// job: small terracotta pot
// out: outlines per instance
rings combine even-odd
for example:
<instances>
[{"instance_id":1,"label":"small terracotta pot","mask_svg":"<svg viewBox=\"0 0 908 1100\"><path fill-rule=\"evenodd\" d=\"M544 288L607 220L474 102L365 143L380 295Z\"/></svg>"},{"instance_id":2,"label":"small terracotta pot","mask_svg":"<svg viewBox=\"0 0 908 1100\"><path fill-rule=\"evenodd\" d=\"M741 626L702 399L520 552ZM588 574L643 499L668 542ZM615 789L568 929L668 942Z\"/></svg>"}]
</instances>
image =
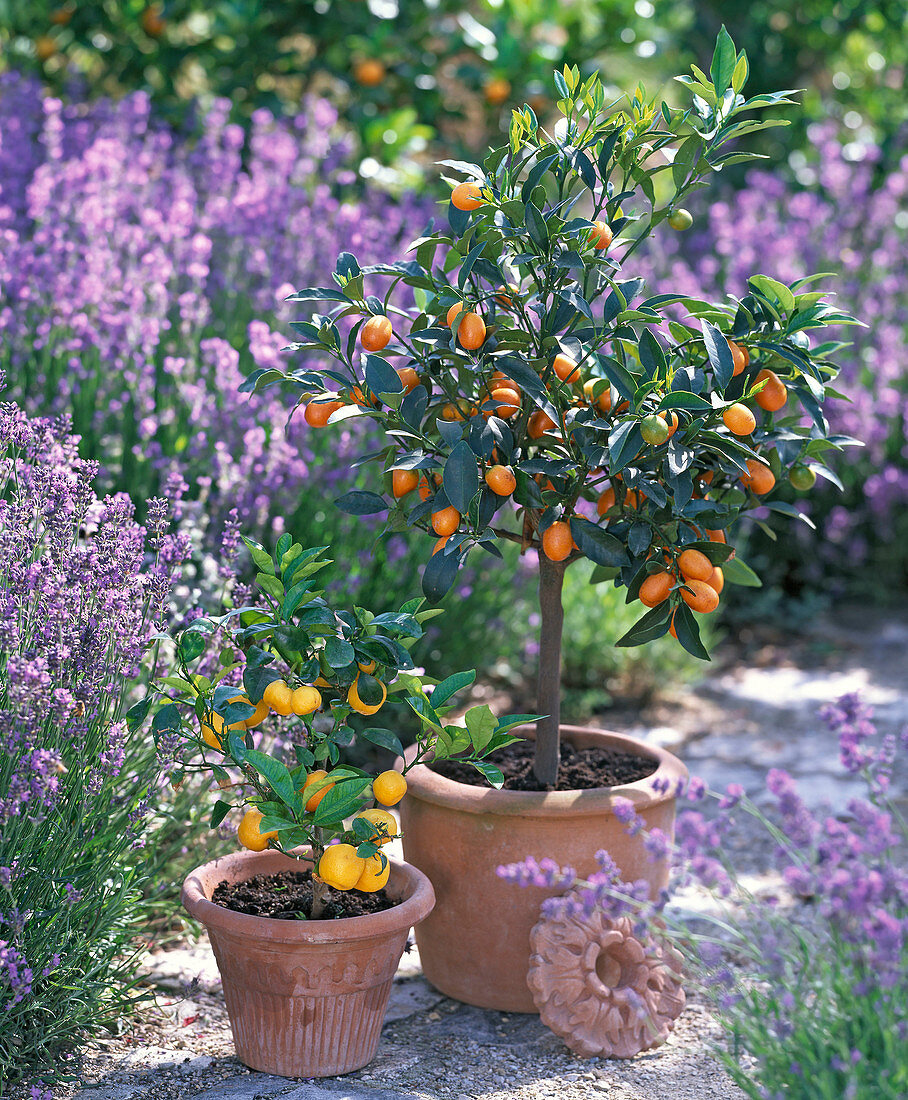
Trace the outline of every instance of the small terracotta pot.
<instances>
[{"instance_id":1,"label":"small terracotta pot","mask_svg":"<svg viewBox=\"0 0 908 1100\"><path fill-rule=\"evenodd\" d=\"M274 850L260 853L237 852L199 867L184 882L181 899L188 912L206 926L219 967L237 1055L242 1062L253 1069L286 1077L320 1077L348 1073L369 1063L375 1054L393 980L411 928L429 914L435 902L432 885L420 870L392 858L388 894L403 901L393 908L379 913L337 920L296 921L272 919L233 912L213 903L209 898L220 881L239 882L256 875L300 869L300 861Z\"/></svg>"},{"instance_id":2,"label":"small terracotta pot","mask_svg":"<svg viewBox=\"0 0 908 1100\"><path fill-rule=\"evenodd\" d=\"M538 1011L527 983L531 930L539 918L541 901L561 891L519 887L498 878L496 867L530 857L547 857L586 876L598 869L594 853L607 848L627 881L646 879L655 893L668 883L668 861L650 862L641 837L629 837L610 809L615 796L630 799L649 827L673 836L676 784L689 773L673 754L627 736L565 725L561 733L575 748L610 747L653 758L658 766L652 775L633 783L615 787L551 793L498 790L454 782L420 765L407 772L408 792L400 806L405 858L431 878L439 902L436 910L415 932L425 977L442 993L469 1004L504 1011L532 1013ZM656 779L669 781L668 794L657 794L652 785ZM533 727L517 730L522 737L534 738ZM412 760L415 749L409 749L405 759Z\"/></svg>"}]
</instances>

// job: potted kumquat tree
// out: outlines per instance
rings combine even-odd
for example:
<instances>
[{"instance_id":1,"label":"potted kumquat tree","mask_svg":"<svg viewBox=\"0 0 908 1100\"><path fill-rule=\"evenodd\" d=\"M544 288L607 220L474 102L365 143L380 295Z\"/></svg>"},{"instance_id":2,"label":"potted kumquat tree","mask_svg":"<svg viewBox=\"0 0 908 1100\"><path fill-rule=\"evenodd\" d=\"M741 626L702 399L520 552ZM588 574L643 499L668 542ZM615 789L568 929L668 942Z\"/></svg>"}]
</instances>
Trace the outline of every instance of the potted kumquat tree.
<instances>
[{"instance_id":1,"label":"potted kumquat tree","mask_svg":"<svg viewBox=\"0 0 908 1100\"><path fill-rule=\"evenodd\" d=\"M220 970L238 1056L250 1067L295 1078L346 1073L368 1063L374 1056L392 982L410 927L423 919L435 904L431 882L413 866L387 857L382 848L399 833L391 809L407 790L406 768L373 774L340 762L341 750L358 737L399 754L404 751L394 731L370 725L356 733L349 723L357 714L381 722L394 704L405 703L419 721L418 750L410 768L427 758L464 755L494 784L503 778L487 756L514 740L508 730L528 720L525 714L497 720L487 706L469 709L461 726L444 722L447 699L474 679L474 673L460 673L434 686L415 672L408 648L423 635L422 622L439 613L417 598L395 613L373 614L363 608L335 611L317 586L325 547L305 549L284 534L273 555L246 539L258 571L252 606L236 608L219 618L198 618L175 637L175 667L128 716L135 727L145 721L154 706L152 726L158 749L172 756L172 781L178 784L187 772L209 772L222 792L210 819L215 828L236 808L225 792L238 793L245 807L236 835L245 850L200 866L184 881L183 904L207 928ZM276 715L290 747L282 753L255 745Z\"/></svg>"},{"instance_id":2,"label":"potted kumquat tree","mask_svg":"<svg viewBox=\"0 0 908 1100\"><path fill-rule=\"evenodd\" d=\"M825 327L854 324L805 278L789 285L756 273L742 293L715 304L644 284L633 272L633 256L651 234L692 224L681 200L726 165L749 158L738 143L746 134L784 122L751 117L758 108L792 102L788 92L744 98L749 63L722 28L709 70L678 78L692 101L687 109L649 101L642 89L611 103L597 74L582 81L576 67L554 75L562 117L549 134L528 106L513 111L508 141L479 163L443 162L456 175L445 223L415 241L406 260L363 268L349 252L339 257L332 287L301 290L290 299L326 310L296 324L299 350L333 360L255 372L244 385L248 391L279 382L293 389L312 427L366 416L384 430L385 447L368 457L379 472L381 491L350 491L337 504L355 514L387 512L390 531L415 528L429 535L423 590L433 602L448 592L468 554L499 555L503 539L539 557L540 647L533 789L490 791L454 781L450 766L417 768L402 810L408 828L407 857L429 873L441 903L417 933L425 973L444 993L493 1008L534 1011L525 976L529 934L543 892L530 890L523 915L494 877L508 837L515 860L535 852L591 873L595 850L608 846L626 878L648 877L654 890L665 884L667 866L647 862L639 837L627 838L609 811L613 796L632 797L649 826L671 833L676 785L687 774L677 759L629 738L561 726L560 667L565 569L583 558L595 563L593 582L621 586L643 614L617 645L640 645L670 632L688 652L707 660L697 617L715 612L725 583L760 583L732 546L736 522L751 509L798 519L797 507L772 495L782 476L804 489L819 475L837 481L823 458L850 440L831 436L823 412L842 344L819 335ZM568 756L593 749L634 756L642 766L594 789L575 790L564 772ZM428 820L436 820L445 844L435 842Z\"/></svg>"}]
</instances>

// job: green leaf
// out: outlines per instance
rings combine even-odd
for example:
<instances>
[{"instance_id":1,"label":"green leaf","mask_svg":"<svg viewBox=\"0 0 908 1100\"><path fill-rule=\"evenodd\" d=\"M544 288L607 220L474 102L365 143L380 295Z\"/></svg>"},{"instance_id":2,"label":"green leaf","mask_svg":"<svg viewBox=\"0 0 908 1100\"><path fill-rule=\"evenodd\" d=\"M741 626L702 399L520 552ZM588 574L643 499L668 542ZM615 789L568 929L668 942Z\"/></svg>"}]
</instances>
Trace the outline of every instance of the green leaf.
<instances>
[{"instance_id":1,"label":"green leaf","mask_svg":"<svg viewBox=\"0 0 908 1100\"><path fill-rule=\"evenodd\" d=\"M461 439L452 449L445 464L443 474L443 488L452 506L462 515L466 514L479 489L479 480L476 456L466 441Z\"/></svg>"},{"instance_id":2,"label":"green leaf","mask_svg":"<svg viewBox=\"0 0 908 1100\"><path fill-rule=\"evenodd\" d=\"M667 600L643 615L616 643L616 647L630 647L644 644L662 636L668 632L671 619L671 608Z\"/></svg>"},{"instance_id":3,"label":"green leaf","mask_svg":"<svg viewBox=\"0 0 908 1100\"><path fill-rule=\"evenodd\" d=\"M372 393L384 397L398 395L403 392L403 384L395 369L383 357L376 355L368 355L366 359L365 376L365 384Z\"/></svg>"},{"instance_id":4,"label":"green leaf","mask_svg":"<svg viewBox=\"0 0 908 1100\"><path fill-rule=\"evenodd\" d=\"M736 557L722 563L722 567L724 578L727 583L740 585L748 587L762 587L762 581L752 568L740 559Z\"/></svg>"},{"instance_id":5,"label":"green leaf","mask_svg":"<svg viewBox=\"0 0 908 1100\"><path fill-rule=\"evenodd\" d=\"M455 694L475 681L476 675L475 670L453 674L440 682L431 693L432 705L436 708L443 705Z\"/></svg>"},{"instance_id":6,"label":"green leaf","mask_svg":"<svg viewBox=\"0 0 908 1100\"><path fill-rule=\"evenodd\" d=\"M687 137L678 150L672 164L672 177L676 192L681 190L685 185L692 170L700 158L703 148L703 140L699 135L694 134Z\"/></svg>"},{"instance_id":7,"label":"green leaf","mask_svg":"<svg viewBox=\"0 0 908 1100\"><path fill-rule=\"evenodd\" d=\"M541 252L546 252L549 236L548 227L540 211L532 202L527 202L525 210L526 226L532 241Z\"/></svg>"},{"instance_id":8,"label":"green leaf","mask_svg":"<svg viewBox=\"0 0 908 1100\"><path fill-rule=\"evenodd\" d=\"M477 753L481 753L491 739L497 728L497 719L487 704L468 709L464 717L465 724L470 736L473 747Z\"/></svg>"},{"instance_id":9,"label":"green leaf","mask_svg":"<svg viewBox=\"0 0 908 1100\"><path fill-rule=\"evenodd\" d=\"M666 362L664 352L661 345L648 327L640 337L639 348L640 362L644 369L646 377L650 380L663 377L666 369Z\"/></svg>"},{"instance_id":10,"label":"green leaf","mask_svg":"<svg viewBox=\"0 0 908 1100\"><path fill-rule=\"evenodd\" d=\"M609 433L609 469L612 475L618 473L639 454L643 444L639 423L633 420L627 420L616 425Z\"/></svg>"},{"instance_id":11,"label":"green leaf","mask_svg":"<svg viewBox=\"0 0 908 1100\"><path fill-rule=\"evenodd\" d=\"M254 564L259 571L266 573L275 574L275 569L274 562L266 550L258 543L244 536L240 536L249 550Z\"/></svg>"},{"instance_id":12,"label":"green leaf","mask_svg":"<svg viewBox=\"0 0 908 1100\"><path fill-rule=\"evenodd\" d=\"M795 298L793 292L784 284L766 275L756 275L748 279L748 286L778 304L785 313L791 313L795 308Z\"/></svg>"},{"instance_id":13,"label":"green leaf","mask_svg":"<svg viewBox=\"0 0 908 1100\"><path fill-rule=\"evenodd\" d=\"M206 646L205 641L201 634L196 631L185 631L181 634L178 645L179 654L182 661L186 664L188 664L200 657L205 650Z\"/></svg>"},{"instance_id":14,"label":"green leaf","mask_svg":"<svg viewBox=\"0 0 908 1100\"><path fill-rule=\"evenodd\" d=\"M218 798L213 808L210 823L211 828L218 828L228 814L233 809L233 805Z\"/></svg>"},{"instance_id":15,"label":"green leaf","mask_svg":"<svg viewBox=\"0 0 908 1100\"><path fill-rule=\"evenodd\" d=\"M737 61L737 51L732 40L723 23L718 36L710 68L710 76L717 96L720 100L731 84Z\"/></svg>"},{"instance_id":16,"label":"green leaf","mask_svg":"<svg viewBox=\"0 0 908 1100\"><path fill-rule=\"evenodd\" d=\"M710 657L700 638L699 629L696 619L692 611L686 604L682 603L675 609L673 622L678 640L685 650L701 660L709 661Z\"/></svg>"},{"instance_id":17,"label":"green leaf","mask_svg":"<svg viewBox=\"0 0 908 1100\"><path fill-rule=\"evenodd\" d=\"M327 640L324 651L328 663L334 669L344 668L352 663L355 659L355 652L352 644L340 638L332 637Z\"/></svg>"},{"instance_id":18,"label":"green leaf","mask_svg":"<svg viewBox=\"0 0 908 1100\"><path fill-rule=\"evenodd\" d=\"M298 813L302 811L302 801L287 767L273 757L259 751L250 749L245 752L244 762L249 764L264 777L275 793L293 812Z\"/></svg>"},{"instance_id":19,"label":"green leaf","mask_svg":"<svg viewBox=\"0 0 908 1100\"><path fill-rule=\"evenodd\" d=\"M707 320L703 318L701 325L707 355L715 373L718 384L723 391L732 379L734 372L734 360L726 337L718 328Z\"/></svg>"},{"instance_id":20,"label":"green leaf","mask_svg":"<svg viewBox=\"0 0 908 1100\"><path fill-rule=\"evenodd\" d=\"M175 704L171 703L167 703L156 713L152 722L152 727L153 731L158 732L165 730L177 730L181 728L182 721L179 710Z\"/></svg>"},{"instance_id":21,"label":"green leaf","mask_svg":"<svg viewBox=\"0 0 908 1100\"><path fill-rule=\"evenodd\" d=\"M736 93L740 93L745 85L749 74L749 68L746 53L742 50L737 59L731 80L731 86Z\"/></svg>"},{"instance_id":22,"label":"green leaf","mask_svg":"<svg viewBox=\"0 0 908 1100\"><path fill-rule=\"evenodd\" d=\"M332 288L308 288L297 291L283 300L289 302L322 301L332 301L343 302L348 301L347 297L340 290Z\"/></svg>"},{"instance_id":23,"label":"green leaf","mask_svg":"<svg viewBox=\"0 0 908 1100\"><path fill-rule=\"evenodd\" d=\"M361 808L363 792L371 785L371 777L358 777L358 778L339 781L323 798L316 810L313 818L314 824L322 826L334 824L342 821Z\"/></svg>"},{"instance_id":24,"label":"green leaf","mask_svg":"<svg viewBox=\"0 0 908 1100\"><path fill-rule=\"evenodd\" d=\"M712 412L712 404L698 395L682 390L676 390L667 394L661 401L659 406L660 410L683 409L700 412Z\"/></svg>"},{"instance_id":25,"label":"green leaf","mask_svg":"<svg viewBox=\"0 0 908 1100\"><path fill-rule=\"evenodd\" d=\"M126 714L127 725L131 733L134 732L144 723L146 719L153 701L153 696L149 695L139 702L130 707Z\"/></svg>"},{"instance_id":26,"label":"green leaf","mask_svg":"<svg viewBox=\"0 0 908 1100\"><path fill-rule=\"evenodd\" d=\"M403 746L398 736L391 731L384 728L370 727L362 731L359 736L393 753L397 756L403 756Z\"/></svg>"},{"instance_id":27,"label":"green leaf","mask_svg":"<svg viewBox=\"0 0 908 1100\"><path fill-rule=\"evenodd\" d=\"M335 500L335 505L343 512L354 515L363 515L374 514L388 510L388 504L382 497L372 492L360 490L352 490Z\"/></svg>"},{"instance_id":28,"label":"green leaf","mask_svg":"<svg viewBox=\"0 0 908 1100\"><path fill-rule=\"evenodd\" d=\"M455 549L450 549L446 547L430 556L425 568L422 581L423 593L430 602L436 603L442 599L454 584L461 562L461 554Z\"/></svg>"},{"instance_id":29,"label":"green leaf","mask_svg":"<svg viewBox=\"0 0 908 1100\"><path fill-rule=\"evenodd\" d=\"M260 588L277 600L282 600L284 596L284 588L283 584L276 576L261 572L256 575L256 581Z\"/></svg>"},{"instance_id":30,"label":"green leaf","mask_svg":"<svg viewBox=\"0 0 908 1100\"><path fill-rule=\"evenodd\" d=\"M311 581L304 579L295 584L286 594L281 605L281 617L288 620L301 604L306 601L306 597L312 585Z\"/></svg>"},{"instance_id":31,"label":"green leaf","mask_svg":"<svg viewBox=\"0 0 908 1100\"><path fill-rule=\"evenodd\" d=\"M495 789L500 789L504 783L504 777L501 771L495 766L485 761L478 761L474 760L468 762L482 774Z\"/></svg>"},{"instance_id":32,"label":"green leaf","mask_svg":"<svg viewBox=\"0 0 908 1100\"><path fill-rule=\"evenodd\" d=\"M598 565L609 567L626 565L627 556L624 546L618 539L587 519L573 516L570 521L570 526L573 537L582 553Z\"/></svg>"},{"instance_id":33,"label":"green leaf","mask_svg":"<svg viewBox=\"0 0 908 1100\"><path fill-rule=\"evenodd\" d=\"M816 530L816 526L809 517L792 504L784 501L773 500L764 502L766 507L772 510L796 519L800 520L813 530Z\"/></svg>"}]
</instances>

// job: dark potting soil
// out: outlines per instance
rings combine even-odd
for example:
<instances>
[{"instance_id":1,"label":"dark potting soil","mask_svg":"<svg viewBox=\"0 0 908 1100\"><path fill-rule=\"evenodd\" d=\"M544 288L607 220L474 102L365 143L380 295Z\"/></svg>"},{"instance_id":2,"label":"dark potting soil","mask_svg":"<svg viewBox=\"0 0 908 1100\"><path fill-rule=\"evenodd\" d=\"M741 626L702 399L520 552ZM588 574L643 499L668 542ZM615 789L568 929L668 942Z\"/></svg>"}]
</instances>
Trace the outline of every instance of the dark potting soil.
<instances>
[{"instance_id":1,"label":"dark potting soil","mask_svg":"<svg viewBox=\"0 0 908 1100\"><path fill-rule=\"evenodd\" d=\"M308 919L311 910L313 890L311 872L307 871L285 871L273 874L258 874L242 882L231 884L224 880L215 889L212 895L212 902L232 911L283 920ZM399 901L388 896L385 889L372 893L330 890L326 908L319 919L340 919L380 912L394 907Z\"/></svg>"},{"instance_id":2,"label":"dark potting soil","mask_svg":"<svg viewBox=\"0 0 908 1100\"><path fill-rule=\"evenodd\" d=\"M563 741L560 746L560 762L556 786L547 786L539 782L533 771L534 743L530 741L521 741L496 751L487 758L505 774L504 789L524 791L567 791L616 786L645 778L656 771L658 764L653 758L615 749L595 747L578 749ZM433 771L457 782L478 786L488 786L487 781L472 765L456 760L448 760L430 764Z\"/></svg>"}]
</instances>

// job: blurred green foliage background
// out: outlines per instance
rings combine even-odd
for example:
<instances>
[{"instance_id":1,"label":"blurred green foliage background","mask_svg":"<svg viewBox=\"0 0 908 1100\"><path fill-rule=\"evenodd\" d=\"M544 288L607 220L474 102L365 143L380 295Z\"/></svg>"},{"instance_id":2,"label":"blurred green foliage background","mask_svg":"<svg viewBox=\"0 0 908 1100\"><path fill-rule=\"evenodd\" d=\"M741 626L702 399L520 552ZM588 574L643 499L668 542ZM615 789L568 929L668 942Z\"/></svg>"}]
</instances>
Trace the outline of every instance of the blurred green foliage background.
<instances>
[{"instance_id":1,"label":"blurred green foliage background","mask_svg":"<svg viewBox=\"0 0 908 1100\"><path fill-rule=\"evenodd\" d=\"M5 65L37 72L52 90L82 85L88 93L114 95L140 87L148 90L163 110L182 117L196 96L229 97L237 119L263 107L276 112L296 108L305 93L326 94L343 105L346 120L360 135L362 175L392 187L416 184L439 143L450 154L481 151L493 140L513 103L528 102L542 115L550 104L551 70L572 62L586 72L598 68L615 91L643 79L651 92L709 52L722 22L751 61L750 94L791 87L806 88L805 111L791 112L795 125L765 141L771 155L789 154L806 143L809 119L831 113L881 146L885 160L897 156L908 113L904 91L908 43L908 7L903 0L838 0L719 2L715 0L681 0L671 4L642 0L415 0L154 0L0 0L0 41Z\"/></svg>"}]
</instances>

